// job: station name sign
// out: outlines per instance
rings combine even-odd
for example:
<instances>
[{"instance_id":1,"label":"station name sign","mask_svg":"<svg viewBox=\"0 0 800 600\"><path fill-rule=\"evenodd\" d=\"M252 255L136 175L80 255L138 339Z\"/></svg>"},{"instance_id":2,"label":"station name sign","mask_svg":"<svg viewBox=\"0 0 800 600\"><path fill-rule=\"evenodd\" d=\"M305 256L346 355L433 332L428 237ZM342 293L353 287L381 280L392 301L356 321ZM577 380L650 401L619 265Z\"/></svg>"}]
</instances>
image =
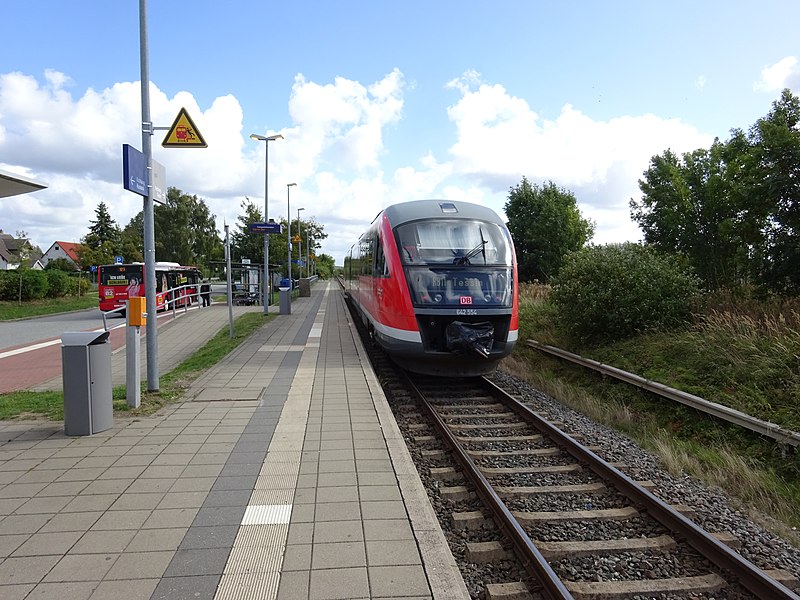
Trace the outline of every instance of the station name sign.
<instances>
[{"instance_id":1,"label":"station name sign","mask_svg":"<svg viewBox=\"0 0 800 600\"><path fill-rule=\"evenodd\" d=\"M268 234L277 234L281 233L281 225L278 223L251 223L249 226L249 232Z\"/></svg>"}]
</instances>

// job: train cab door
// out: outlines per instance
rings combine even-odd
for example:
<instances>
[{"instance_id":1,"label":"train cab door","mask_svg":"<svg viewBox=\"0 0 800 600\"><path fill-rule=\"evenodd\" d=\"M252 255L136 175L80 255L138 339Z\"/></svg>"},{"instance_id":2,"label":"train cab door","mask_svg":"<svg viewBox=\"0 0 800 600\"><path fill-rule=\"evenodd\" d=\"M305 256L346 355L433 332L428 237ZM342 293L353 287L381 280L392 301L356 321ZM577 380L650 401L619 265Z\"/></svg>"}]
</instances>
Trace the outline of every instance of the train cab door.
<instances>
[{"instance_id":1,"label":"train cab door","mask_svg":"<svg viewBox=\"0 0 800 600\"><path fill-rule=\"evenodd\" d=\"M376 315L379 322L383 324L388 324L393 320L392 315L392 302L394 295L391 288L391 281L389 277L389 272L383 245L382 235L379 232L375 239L373 275L372 279L373 295L376 306Z\"/></svg>"}]
</instances>

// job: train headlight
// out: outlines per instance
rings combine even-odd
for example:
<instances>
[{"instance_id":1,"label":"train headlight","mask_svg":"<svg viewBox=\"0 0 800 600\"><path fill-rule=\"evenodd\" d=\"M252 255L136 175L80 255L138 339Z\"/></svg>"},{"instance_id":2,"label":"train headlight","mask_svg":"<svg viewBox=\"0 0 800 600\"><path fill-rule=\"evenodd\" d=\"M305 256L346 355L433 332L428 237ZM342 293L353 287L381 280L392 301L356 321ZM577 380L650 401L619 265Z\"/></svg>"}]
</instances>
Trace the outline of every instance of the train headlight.
<instances>
[{"instance_id":1,"label":"train headlight","mask_svg":"<svg viewBox=\"0 0 800 600\"><path fill-rule=\"evenodd\" d=\"M433 297L434 302L439 303L442 301L442 295L440 294L435 294Z\"/></svg>"}]
</instances>

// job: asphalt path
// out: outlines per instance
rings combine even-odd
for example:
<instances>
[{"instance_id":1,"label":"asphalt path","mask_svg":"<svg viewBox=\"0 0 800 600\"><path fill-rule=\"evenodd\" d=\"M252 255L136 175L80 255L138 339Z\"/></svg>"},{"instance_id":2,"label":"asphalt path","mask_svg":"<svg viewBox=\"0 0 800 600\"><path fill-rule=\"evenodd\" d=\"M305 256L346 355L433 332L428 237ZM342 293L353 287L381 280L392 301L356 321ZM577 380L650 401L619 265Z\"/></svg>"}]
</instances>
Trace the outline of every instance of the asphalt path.
<instances>
[{"instance_id":1,"label":"asphalt path","mask_svg":"<svg viewBox=\"0 0 800 600\"><path fill-rule=\"evenodd\" d=\"M98 331L103 330L102 312L97 308L85 310L12 321L0 321L0 393L32 388L61 374L61 337L66 332ZM111 333L109 340L114 351L124 346L126 319L115 314L107 316L108 327ZM226 294L226 286L222 284L212 284L212 295L218 296ZM166 313L159 313L159 318L170 316Z\"/></svg>"},{"instance_id":2,"label":"asphalt path","mask_svg":"<svg viewBox=\"0 0 800 600\"><path fill-rule=\"evenodd\" d=\"M90 331L103 328L102 312L96 308L92 309L26 319L0 322L0 350L17 347L53 339L60 339L63 332L82 331ZM119 323L124 323L124 319L117 316L108 317L109 328Z\"/></svg>"}]
</instances>

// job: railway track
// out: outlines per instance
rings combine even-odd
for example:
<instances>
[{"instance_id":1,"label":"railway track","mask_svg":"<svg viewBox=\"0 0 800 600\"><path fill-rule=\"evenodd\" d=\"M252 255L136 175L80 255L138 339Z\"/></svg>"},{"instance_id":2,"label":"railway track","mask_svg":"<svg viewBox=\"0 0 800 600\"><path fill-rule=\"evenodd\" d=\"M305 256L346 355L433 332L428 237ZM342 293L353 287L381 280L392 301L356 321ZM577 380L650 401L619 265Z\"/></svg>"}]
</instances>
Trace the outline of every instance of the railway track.
<instances>
[{"instance_id":1,"label":"railway track","mask_svg":"<svg viewBox=\"0 0 800 600\"><path fill-rule=\"evenodd\" d=\"M457 558L474 571L467 574L469 592L476 598L723 598L736 599L755 598L798 599L797 595L765 571L760 570L725 544L736 540L724 534L711 535L692 523L690 507L667 505L652 492L650 482L635 482L624 474L625 465L610 463L486 379L451 380L403 374L384 357L372 358L407 438L418 448L411 453L423 464L417 467L433 494L434 507L450 533L446 533Z\"/></svg>"}]
</instances>

